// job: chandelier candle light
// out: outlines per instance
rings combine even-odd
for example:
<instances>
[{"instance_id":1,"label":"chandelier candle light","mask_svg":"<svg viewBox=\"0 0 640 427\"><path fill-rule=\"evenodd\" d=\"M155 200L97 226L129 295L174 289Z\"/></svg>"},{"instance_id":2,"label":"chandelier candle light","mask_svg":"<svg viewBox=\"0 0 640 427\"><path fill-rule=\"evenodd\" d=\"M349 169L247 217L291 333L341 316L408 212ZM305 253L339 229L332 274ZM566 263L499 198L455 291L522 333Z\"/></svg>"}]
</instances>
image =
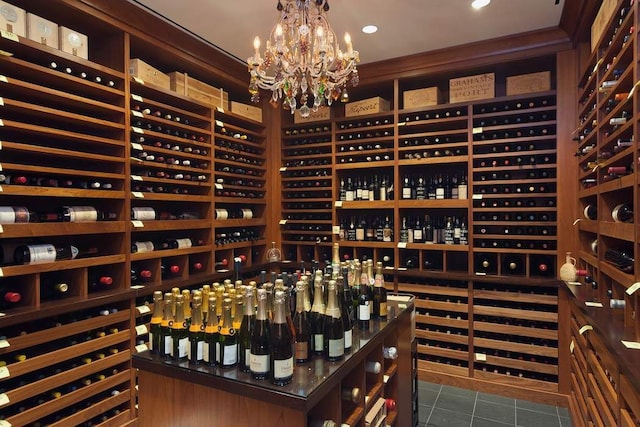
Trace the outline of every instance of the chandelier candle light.
<instances>
[{"instance_id":1,"label":"chandelier candle light","mask_svg":"<svg viewBox=\"0 0 640 427\"><path fill-rule=\"evenodd\" d=\"M346 53L340 49L336 36L328 22L326 14L329 10L328 0L284 0L285 4L278 0L277 9L280 13L280 18L266 43L264 54L260 53L261 40L257 36L254 41L255 54L247 60L251 78L249 88L252 102L260 102L259 88L272 91L271 103L274 107L282 100L283 109L289 109L293 115L297 108L302 117L308 117L310 113L325 105L330 106L334 100L348 101L347 83L357 87L359 80L356 65L359 61L359 53L353 49L350 35L345 32Z\"/></svg>"}]
</instances>

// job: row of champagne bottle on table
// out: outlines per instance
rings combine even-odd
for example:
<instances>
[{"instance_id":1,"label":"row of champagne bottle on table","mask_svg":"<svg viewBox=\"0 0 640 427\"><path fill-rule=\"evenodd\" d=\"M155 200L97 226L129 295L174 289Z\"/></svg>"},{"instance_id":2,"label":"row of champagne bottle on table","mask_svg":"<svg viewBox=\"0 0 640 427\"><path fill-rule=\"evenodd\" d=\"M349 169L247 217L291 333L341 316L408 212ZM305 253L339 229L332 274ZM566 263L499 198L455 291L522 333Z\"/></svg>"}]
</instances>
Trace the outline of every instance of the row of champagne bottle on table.
<instances>
[{"instance_id":1,"label":"row of champagne bottle on table","mask_svg":"<svg viewBox=\"0 0 640 427\"><path fill-rule=\"evenodd\" d=\"M361 330L368 330L371 317L387 318L386 291L383 286L382 265L378 265L378 278L373 287L367 277L367 269L362 273L360 264L354 262L352 275L344 264L340 274L335 276L330 266L313 274L299 274L295 287L289 287L281 277L272 282L266 282L258 289L254 280L244 287L241 282L207 285L196 291L174 289L163 296L161 292L154 293L154 307L150 328L150 352L178 360L188 360L193 364L203 364L225 368L238 366L243 371L250 372L255 379L269 379L276 384L282 385L291 381L294 364L305 363L315 355L331 361L341 360L352 348L354 325ZM343 274L355 281L359 273L361 282L357 287L346 284ZM352 289L358 289L357 298L352 297ZM291 300L295 298L293 313ZM394 358L396 352L390 351Z\"/></svg>"}]
</instances>

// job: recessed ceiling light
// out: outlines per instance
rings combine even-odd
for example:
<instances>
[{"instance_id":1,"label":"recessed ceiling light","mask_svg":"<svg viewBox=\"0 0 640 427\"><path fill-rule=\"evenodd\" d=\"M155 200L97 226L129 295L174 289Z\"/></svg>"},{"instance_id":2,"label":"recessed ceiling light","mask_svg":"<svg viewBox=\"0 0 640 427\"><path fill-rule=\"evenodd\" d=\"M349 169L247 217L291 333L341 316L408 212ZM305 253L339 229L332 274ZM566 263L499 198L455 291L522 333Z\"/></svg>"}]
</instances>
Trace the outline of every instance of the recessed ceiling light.
<instances>
[{"instance_id":1,"label":"recessed ceiling light","mask_svg":"<svg viewBox=\"0 0 640 427\"><path fill-rule=\"evenodd\" d=\"M472 4L470 5L475 9L480 9L486 6L490 3L491 0L473 0Z\"/></svg>"},{"instance_id":2,"label":"recessed ceiling light","mask_svg":"<svg viewBox=\"0 0 640 427\"><path fill-rule=\"evenodd\" d=\"M362 32L368 34L372 34L378 31L378 27L374 25L367 25L362 28Z\"/></svg>"}]
</instances>

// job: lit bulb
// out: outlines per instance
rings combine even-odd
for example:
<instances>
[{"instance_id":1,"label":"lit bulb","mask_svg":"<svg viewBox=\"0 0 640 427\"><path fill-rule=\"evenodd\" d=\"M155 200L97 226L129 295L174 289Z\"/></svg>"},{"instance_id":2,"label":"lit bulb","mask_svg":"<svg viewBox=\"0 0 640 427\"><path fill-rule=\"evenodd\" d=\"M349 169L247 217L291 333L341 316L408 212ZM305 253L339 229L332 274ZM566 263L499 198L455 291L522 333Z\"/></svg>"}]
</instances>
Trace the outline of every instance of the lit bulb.
<instances>
[{"instance_id":1,"label":"lit bulb","mask_svg":"<svg viewBox=\"0 0 640 427\"><path fill-rule=\"evenodd\" d=\"M324 32L323 27L319 26L316 30L316 35L320 38L322 38L324 34Z\"/></svg>"},{"instance_id":2,"label":"lit bulb","mask_svg":"<svg viewBox=\"0 0 640 427\"><path fill-rule=\"evenodd\" d=\"M347 45L347 46L351 44L351 37L349 33L347 31L344 36L344 40Z\"/></svg>"},{"instance_id":3,"label":"lit bulb","mask_svg":"<svg viewBox=\"0 0 640 427\"><path fill-rule=\"evenodd\" d=\"M279 24L277 24L275 31L276 38L277 37L281 37L283 33L283 30L281 25Z\"/></svg>"},{"instance_id":4,"label":"lit bulb","mask_svg":"<svg viewBox=\"0 0 640 427\"><path fill-rule=\"evenodd\" d=\"M260 47L261 41L260 43L260 38L257 36L256 36L253 43L254 48L256 52L258 52Z\"/></svg>"}]
</instances>

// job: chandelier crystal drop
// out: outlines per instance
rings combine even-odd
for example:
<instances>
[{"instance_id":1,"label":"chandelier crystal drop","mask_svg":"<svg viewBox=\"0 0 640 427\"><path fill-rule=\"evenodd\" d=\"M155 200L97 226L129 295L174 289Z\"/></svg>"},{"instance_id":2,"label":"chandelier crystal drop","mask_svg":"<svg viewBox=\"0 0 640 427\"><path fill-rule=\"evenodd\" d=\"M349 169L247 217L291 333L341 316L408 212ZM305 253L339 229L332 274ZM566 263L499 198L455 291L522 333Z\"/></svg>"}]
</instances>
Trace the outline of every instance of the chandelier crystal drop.
<instances>
[{"instance_id":1,"label":"chandelier crystal drop","mask_svg":"<svg viewBox=\"0 0 640 427\"><path fill-rule=\"evenodd\" d=\"M254 41L254 54L247 59L250 76L249 92L252 102L258 103L260 99L260 89L271 90L271 104L275 107L281 102L284 109L290 110L292 114L298 109L300 114L305 117L322 106L330 106L333 101L340 100L345 103L348 99L347 85L357 86L359 79L356 65L359 61L359 52L353 49L350 35L346 33L344 39L347 51L341 50L336 36L327 19L329 8L328 0L278 0L277 6L280 16L266 43L264 53L260 53L261 42L258 36Z\"/></svg>"}]
</instances>

